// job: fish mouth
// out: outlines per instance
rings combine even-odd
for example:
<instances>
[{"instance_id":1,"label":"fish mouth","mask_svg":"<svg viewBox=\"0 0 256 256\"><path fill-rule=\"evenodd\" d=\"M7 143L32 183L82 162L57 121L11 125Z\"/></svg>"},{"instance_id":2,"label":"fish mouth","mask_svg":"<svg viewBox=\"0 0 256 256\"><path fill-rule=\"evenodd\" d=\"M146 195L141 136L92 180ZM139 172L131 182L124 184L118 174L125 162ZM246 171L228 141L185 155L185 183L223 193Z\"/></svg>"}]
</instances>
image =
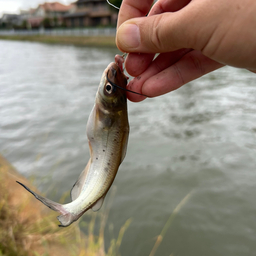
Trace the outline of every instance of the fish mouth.
<instances>
[{"instance_id":1,"label":"fish mouth","mask_svg":"<svg viewBox=\"0 0 256 256\"><path fill-rule=\"evenodd\" d=\"M116 84L125 89L126 87L127 82L127 78L126 77L122 71L122 70L118 65L117 63L113 62L109 64L105 71L105 74L109 81L110 81L115 84Z\"/></svg>"},{"instance_id":2,"label":"fish mouth","mask_svg":"<svg viewBox=\"0 0 256 256\"><path fill-rule=\"evenodd\" d=\"M109 82L111 85L123 90L126 91L139 95L146 97L150 97L146 95L141 93L130 90L126 88L128 77L124 74L122 66L122 63L119 62L118 64L115 62L113 62L109 64L105 71L105 74L107 82ZM121 64L121 68L120 66Z\"/></svg>"},{"instance_id":3,"label":"fish mouth","mask_svg":"<svg viewBox=\"0 0 256 256\"><path fill-rule=\"evenodd\" d=\"M112 62L107 66L106 71L105 73L109 75L107 76L111 79L112 78L116 78L118 72L122 73L120 67L114 62Z\"/></svg>"}]
</instances>

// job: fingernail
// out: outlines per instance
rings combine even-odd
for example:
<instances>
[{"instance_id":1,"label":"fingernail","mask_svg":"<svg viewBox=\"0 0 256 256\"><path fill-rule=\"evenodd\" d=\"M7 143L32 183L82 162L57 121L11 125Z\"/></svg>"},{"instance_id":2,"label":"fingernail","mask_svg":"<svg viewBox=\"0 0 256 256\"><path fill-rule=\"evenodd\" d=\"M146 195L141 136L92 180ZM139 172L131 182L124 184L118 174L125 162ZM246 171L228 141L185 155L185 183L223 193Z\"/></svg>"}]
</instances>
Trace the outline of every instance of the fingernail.
<instances>
[{"instance_id":1,"label":"fingernail","mask_svg":"<svg viewBox=\"0 0 256 256\"><path fill-rule=\"evenodd\" d=\"M140 33L139 28L137 25L133 24L124 24L118 29L117 34L118 42L122 48L129 50L129 49L133 48L137 48L140 44Z\"/></svg>"}]
</instances>

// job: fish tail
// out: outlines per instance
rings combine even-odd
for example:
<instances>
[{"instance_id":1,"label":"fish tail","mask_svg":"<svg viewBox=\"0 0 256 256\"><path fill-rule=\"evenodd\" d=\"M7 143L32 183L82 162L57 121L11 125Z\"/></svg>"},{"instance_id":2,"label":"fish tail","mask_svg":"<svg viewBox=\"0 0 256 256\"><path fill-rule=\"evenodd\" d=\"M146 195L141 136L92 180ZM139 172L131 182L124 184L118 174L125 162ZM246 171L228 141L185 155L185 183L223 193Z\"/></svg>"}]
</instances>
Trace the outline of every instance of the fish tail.
<instances>
[{"instance_id":1,"label":"fish tail","mask_svg":"<svg viewBox=\"0 0 256 256\"><path fill-rule=\"evenodd\" d=\"M61 215L56 218L60 221L61 225L58 226L63 227L64 227L68 226L73 222L78 219L77 216L75 216L64 208L63 205L55 202L39 195L28 188L28 187L21 183L17 181L16 182L22 186L33 195L34 195L34 197L40 201L45 205L51 209L60 213Z\"/></svg>"}]
</instances>

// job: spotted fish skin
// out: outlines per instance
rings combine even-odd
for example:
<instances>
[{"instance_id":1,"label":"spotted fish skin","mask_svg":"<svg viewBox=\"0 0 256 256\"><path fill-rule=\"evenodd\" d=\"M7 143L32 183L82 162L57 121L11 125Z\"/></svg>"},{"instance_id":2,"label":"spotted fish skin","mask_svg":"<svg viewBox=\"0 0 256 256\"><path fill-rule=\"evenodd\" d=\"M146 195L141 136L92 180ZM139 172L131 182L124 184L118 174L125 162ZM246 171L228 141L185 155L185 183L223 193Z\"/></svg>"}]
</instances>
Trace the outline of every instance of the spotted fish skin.
<instances>
[{"instance_id":1,"label":"spotted fish skin","mask_svg":"<svg viewBox=\"0 0 256 256\"><path fill-rule=\"evenodd\" d=\"M119 63L111 62L103 73L96 95L95 103L88 120L87 125L87 134L90 151L90 158L85 168L80 175L77 181L74 185L71 191L71 196L72 202L65 204L59 204L37 194L21 183L17 182L31 193L39 200L51 209L60 213L60 216L57 217L60 222L62 227L68 226L72 223L77 220L89 209L96 211L100 209L105 197L113 182L119 167L125 157L128 140L129 130L126 91L114 86L115 84L125 89L127 82L127 78L124 74L119 62ZM108 82L107 77L112 82ZM114 60L120 59L121 57Z\"/></svg>"}]
</instances>

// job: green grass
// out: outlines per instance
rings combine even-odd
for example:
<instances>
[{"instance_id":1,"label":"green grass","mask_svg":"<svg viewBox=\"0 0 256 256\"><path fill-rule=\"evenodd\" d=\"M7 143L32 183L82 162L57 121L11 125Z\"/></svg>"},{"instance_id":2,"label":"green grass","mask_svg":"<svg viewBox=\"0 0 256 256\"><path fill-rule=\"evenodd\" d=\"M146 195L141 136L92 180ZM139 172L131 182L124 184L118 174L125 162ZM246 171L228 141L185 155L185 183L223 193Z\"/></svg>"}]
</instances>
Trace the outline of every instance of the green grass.
<instances>
[{"instance_id":1,"label":"green grass","mask_svg":"<svg viewBox=\"0 0 256 256\"><path fill-rule=\"evenodd\" d=\"M116 48L115 40L115 36L59 36L37 35L0 35L0 40L11 40L24 41L39 42L51 44L69 44L83 46L88 46L107 47L111 47Z\"/></svg>"}]
</instances>

